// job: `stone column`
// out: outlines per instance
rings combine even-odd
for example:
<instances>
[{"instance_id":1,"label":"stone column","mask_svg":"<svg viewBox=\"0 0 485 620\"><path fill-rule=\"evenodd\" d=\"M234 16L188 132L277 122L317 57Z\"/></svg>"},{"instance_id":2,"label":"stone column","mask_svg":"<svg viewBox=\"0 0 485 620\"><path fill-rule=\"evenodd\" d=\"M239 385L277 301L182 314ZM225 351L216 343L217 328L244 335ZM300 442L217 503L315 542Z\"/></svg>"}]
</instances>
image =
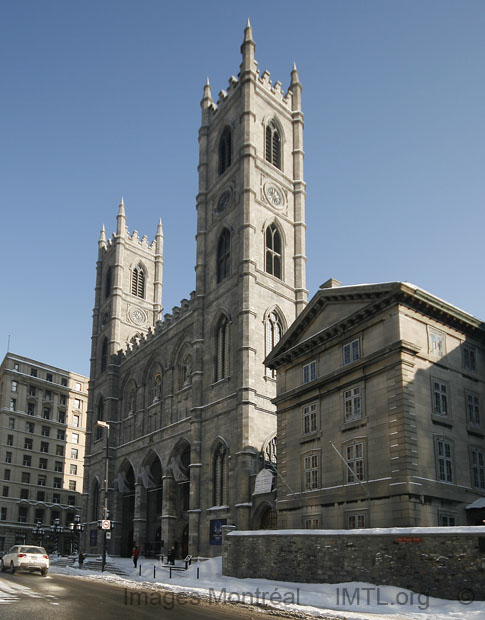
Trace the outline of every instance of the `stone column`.
<instances>
[{"instance_id":1,"label":"stone column","mask_svg":"<svg viewBox=\"0 0 485 620\"><path fill-rule=\"evenodd\" d=\"M176 484L172 475L164 475L162 478L162 504L161 527L161 537L167 550L170 550L176 539L176 533L175 529L177 518L177 512L175 503L176 497Z\"/></svg>"},{"instance_id":2,"label":"stone column","mask_svg":"<svg viewBox=\"0 0 485 620\"><path fill-rule=\"evenodd\" d=\"M135 482L135 503L134 510L133 529L134 543L139 547L141 552L143 553L146 539L146 490L144 486L141 482Z\"/></svg>"}]
</instances>

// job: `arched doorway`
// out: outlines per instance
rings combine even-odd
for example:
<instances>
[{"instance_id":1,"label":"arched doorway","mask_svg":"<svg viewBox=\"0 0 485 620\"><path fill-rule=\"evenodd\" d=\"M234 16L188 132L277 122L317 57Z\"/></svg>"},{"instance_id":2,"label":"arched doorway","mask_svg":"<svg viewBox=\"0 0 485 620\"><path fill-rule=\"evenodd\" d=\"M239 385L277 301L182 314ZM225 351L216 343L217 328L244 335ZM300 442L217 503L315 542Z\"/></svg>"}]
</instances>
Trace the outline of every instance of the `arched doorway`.
<instances>
[{"instance_id":1,"label":"arched doorway","mask_svg":"<svg viewBox=\"0 0 485 620\"><path fill-rule=\"evenodd\" d=\"M253 522L253 529L260 530L277 529L277 513L275 509L272 505L265 501L259 508L254 517Z\"/></svg>"}]
</instances>

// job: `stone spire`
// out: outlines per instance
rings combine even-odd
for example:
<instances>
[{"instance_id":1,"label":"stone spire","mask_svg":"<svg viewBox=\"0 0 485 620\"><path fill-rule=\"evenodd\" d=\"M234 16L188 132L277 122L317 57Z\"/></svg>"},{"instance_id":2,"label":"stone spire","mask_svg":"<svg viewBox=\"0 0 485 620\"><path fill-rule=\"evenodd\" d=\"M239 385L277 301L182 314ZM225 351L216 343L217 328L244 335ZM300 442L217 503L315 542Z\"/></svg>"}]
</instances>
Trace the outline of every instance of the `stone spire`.
<instances>
[{"instance_id":1,"label":"stone spire","mask_svg":"<svg viewBox=\"0 0 485 620\"><path fill-rule=\"evenodd\" d=\"M247 24L244 33L244 39L241 48L242 59L241 68L241 74L245 71L250 70L254 70L254 55L256 46L253 37L252 28L248 17Z\"/></svg>"},{"instance_id":2,"label":"stone spire","mask_svg":"<svg viewBox=\"0 0 485 620\"><path fill-rule=\"evenodd\" d=\"M301 93L302 89L297 68L295 63L293 63L293 68L291 74L291 80L289 90L293 93L292 100L292 111L301 110Z\"/></svg>"},{"instance_id":3,"label":"stone spire","mask_svg":"<svg viewBox=\"0 0 485 620\"><path fill-rule=\"evenodd\" d=\"M126 219L123 196L120 203L117 218L117 234L122 236L125 232L126 226Z\"/></svg>"},{"instance_id":4,"label":"stone spire","mask_svg":"<svg viewBox=\"0 0 485 620\"><path fill-rule=\"evenodd\" d=\"M102 226L98 243L98 247L100 251L107 249L106 234L104 223Z\"/></svg>"}]
</instances>

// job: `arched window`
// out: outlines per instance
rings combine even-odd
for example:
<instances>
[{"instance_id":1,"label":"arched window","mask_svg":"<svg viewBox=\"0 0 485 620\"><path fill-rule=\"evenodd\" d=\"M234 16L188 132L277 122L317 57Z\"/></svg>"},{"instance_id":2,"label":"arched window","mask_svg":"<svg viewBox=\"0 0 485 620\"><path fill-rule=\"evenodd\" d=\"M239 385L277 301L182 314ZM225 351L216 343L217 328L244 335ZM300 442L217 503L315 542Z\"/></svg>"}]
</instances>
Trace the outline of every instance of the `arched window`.
<instances>
[{"instance_id":1,"label":"arched window","mask_svg":"<svg viewBox=\"0 0 485 620\"><path fill-rule=\"evenodd\" d=\"M220 443L215 450L213 460L213 502L214 506L220 506L227 505L227 450L224 444Z\"/></svg>"},{"instance_id":2,"label":"arched window","mask_svg":"<svg viewBox=\"0 0 485 620\"><path fill-rule=\"evenodd\" d=\"M218 172L221 176L225 171L231 164L232 154L231 134L231 130L227 125L223 131L220 140L219 145Z\"/></svg>"},{"instance_id":3,"label":"arched window","mask_svg":"<svg viewBox=\"0 0 485 620\"><path fill-rule=\"evenodd\" d=\"M267 356L279 341L282 335L283 331L282 321L277 313L273 310L268 316L265 323L265 356ZM267 368L267 375L274 378L276 375L276 371Z\"/></svg>"},{"instance_id":4,"label":"arched window","mask_svg":"<svg viewBox=\"0 0 485 620\"><path fill-rule=\"evenodd\" d=\"M229 275L230 271L230 232L226 227L221 234L217 246L216 270L217 272L217 283L219 283Z\"/></svg>"},{"instance_id":5,"label":"arched window","mask_svg":"<svg viewBox=\"0 0 485 620\"><path fill-rule=\"evenodd\" d=\"M229 376L229 323L227 317L223 316L219 321L216 332L216 353L215 376L215 381L218 381L228 376Z\"/></svg>"},{"instance_id":6,"label":"arched window","mask_svg":"<svg viewBox=\"0 0 485 620\"><path fill-rule=\"evenodd\" d=\"M265 266L266 272L282 280L282 249L281 236L279 231L274 223L267 227L265 243L266 247L265 254Z\"/></svg>"},{"instance_id":7,"label":"arched window","mask_svg":"<svg viewBox=\"0 0 485 620\"><path fill-rule=\"evenodd\" d=\"M131 291L134 296L141 298L145 298L145 274L142 266L139 265L133 269L132 274Z\"/></svg>"},{"instance_id":8,"label":"arched window","mask_svg":"<svg viewBox=\"0 0 485 620\"><path fill-rule=\"evenodd\" d=\"M281 169L281 140L279 131L273 120L266 126L265 147L265 159L279 169Z\"/></svg>"},{"instance_id":9,"label":"arched window","mask_svg":"<svg viewBox=\"0 0 485 620\"><path fill-rule=\"evenodd\" d=\"M97 421L103 421L104 419L104 399L101 397L98 403L97 412ZM99 426L96 423L96 440L98 440L102 438L103 434L103 427Z\"/></svg>"},{"instance_id":10,"label":"arched window","mask_svg":"<svg viewBox=\"0 0 485 620\"><path fill-rule=\"evenodd\" d=\"M102 372L106 370L107 366L108 358L108 342L107 338L105 338L102 345L101 358L101 370Z\"/></svg>"},{"instance_id":11,"label":"arched window","mask_svg":"<svg viewBox=\"0 0 485 620\"><path fill-rule=\"evenodd\" d=\"M105 283L105 298L109 297L111 295L112 289L112 267L109 267L106 274Z\"/></svg>"}]
</instances>

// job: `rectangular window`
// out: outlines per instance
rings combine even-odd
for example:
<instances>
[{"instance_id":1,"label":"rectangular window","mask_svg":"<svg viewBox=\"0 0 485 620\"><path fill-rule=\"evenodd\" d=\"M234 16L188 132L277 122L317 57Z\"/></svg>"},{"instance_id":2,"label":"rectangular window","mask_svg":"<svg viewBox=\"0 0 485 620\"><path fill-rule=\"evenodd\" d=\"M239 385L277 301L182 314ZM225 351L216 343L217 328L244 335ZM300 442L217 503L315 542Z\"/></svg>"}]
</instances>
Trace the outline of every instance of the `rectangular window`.
<instances>
[{"instance_id":1,"label":"rectangular window","mask_svg":"<svg viewBox=\"0 0 485 620\"><path fill-rule=\"evenodd\" d=\"M68 502L67 502L69 506L75 506L75 497L73 496L68 496Z\"/></svg>"},{"instance_id":2,"label":"rectangular window","mask_svg":"<svg viewBox=\"0 0 485 620\"><path fill-rule=\"evenodd\" d=\"M439 526L443 527L454 526L456 525L456 517L454 514L450 513L439 513Z\"/></svg>"},{"instance_id":3,"label":"rectangular window","mask_svg":"<svg viewBox=\"0 0 485 620\"><path fill-rule=\"evenodd\" d=\"M18 390L18 382L13 380L12 379L11 386L11 391L13 392L17 392Z\"/></svg>"},{"instance_id":4,"label":"rectangular window","mask_svg":"<svg viewBox=\"0 0 485 620\"><path fill-rule=\"evenodd\" d=\"M478 449L474 449L471 451L472 469L472 482L474 487L480 489L485 489L485 454L482 450Z\"/></svg>"},{"instance_id":5,"label":"rectangular window","mask_svg":"<svg viewBox=\"0 0 485 620\"><path fill-rule=\"evenodd\" d=\"M76 481L72 480L69 480L69 490L74 491L76 490Z\"/></svg>"},{"instance_id":6,"label":"rectangular window","mask_svg":"<svg viewBox=\"0 0 485 620\"><path fill-rule=\"evenodd\" d=\"M61 394L60 397L59 404L63 406L65 406L67 401L66 396Z\"/></svg>"},{"instance_id":7,"label":"rectangular window","mask_svg":"<svg viewBox=\"0 0 485 620\"><path fill-rule=\"evenodd\" d=\"M56 445L56 455L59 456L64 456L64 447L61 445Z\"/></svg>"},{"instance_id":8,"label":"rectangular window","mask_svg":"<svg viewBox=\"0 0 485 620\"><path fill-rule=\"evenodd\" d=\"M81 409L81 400L79 399L74 399L74 409L79 410Z\"/></svg>"},{"instance_id":9,"label":"rectangular window","mask_svg":"<svg viewBox=\"0 0 485 620\"><path fill-rule=\"evenodd\" d=\"M16 411L16 399L12 398L11 400L10 398L10 406L9 404L10 411Z\"/></svg>"},{"instance_id":10,"label":"rectangular window","mask_svg":"<svg viewBox=\"0 0 485 620\"><path fill-rule=\"evenodd\" d=\"M35 521L33 522L38 523L43 523L44 521L45 513L44 509L36 509L35 512L35 518L34 516ZM45 497L45 493L44 492L38 492L38 496L39 494L40 493L44 493L44 497Z\"/></svg>"},{"instance_id":11,"label":"rectangular window","mask_svg":"<svg viewBox=\"0 0 485 620\"><path fill-rule=\"evenodd\" d=\"M54 471L60 473L64 472L63 471L63 463L58 461L55 461L54 467Z\"/></svg>"},{"instance_id":12,"label":"rectangular window","mask_svg":"<svg viewBox=\"0 0 485 620\"><path fill-rule=\"evenodd\" d=\"M52 392L49 390L45 390L45 392L44 399L49 401L52 400Z\"/></svg>"},{"instance_id":13,"label":"rectangular window","mask_svg":"<svg viewBox=\"0 0 485 620\"><path fill-rule=\"evenodd\" d=\"M58 429L57 432L57 439L60 440L65 440L65 431L60 429Z\"/></svg>"},{"instance_id":14,"label":"rectangular window","mask_svg":"<svg viewBox=\"0 0 485 620\"><path fill-rule=\"evenodd\" d=\"M46 426L42 426L41 434L45 437L49 437L50 435L50 428Z\"/></svg>"},{"instance_id":15,"label":"rectangular window","mask_svg":"<svg viewBox=\"0 0 485 620\"><path fill-rule=\"evenodd\" d=\"M46 486L46 476L44 475L39 475L38 478L38 486Z\"/></svg>"},{"instance_id":16,"label":"rectangular window","mask_svg":"<svg viewBox=\"0 0 485 620\"><path fill-rule=\"evenodd\" d=\"M7 463L11 463L12 461L12 452L6 452L5 461Z\"/></svg>"},{"instance_id":17,"label":"rectangular window","mask_svg":"<svg viewBox=\"0 0 485 620\"><path fill-rule=\"evenodd\" d=\"M73 415L73 426L77 428L81 427L80 426L80 416L78 415Z\"/></svg>"},{"instance_id":18,"label":"rectangular window","mask_svg":"<svg viewBox=\"0 0 485 620\"><path fill-rule=\"evenodd\" d=\"M428 352L432 355L437 357L441 357L446 354L445 345L445 334L442 332L428 326Z\"/></svg>"},{"instance_id":19,"label":"rectangular window","mask_svg":"<svg viewBox=\"0 0 485 620\"><path fill-rule=\"evenodd\" d=\"M347 422L360 419L362 418L362 393L361 386L357 386L355 387L344 391L343 397L344 399L344 421Z\"/></svg>"},{"instance_id":20,"label":"rectangular window","mask_svg":"<svg viewBox=\"0 0 485 620\"><path fill-rule=\"evenodd\" d=\"M347 471L347 483L352 483L364 480L364 447L363 443L357 443L346 446L346 461L348 466Z\"/></svg>"},{"instance_id":21,"label":"rectangular window","mask_svg":"<svg viewBox=\"0 0 485 620\"><path fill-rule=\"evenodd\" d=\"M79 434L73 432L72 435L72 443L77 444L79 444Z\"/></svg>"},{"instance_id":22,"label":"rectangular window","mask_svg":"<svg viewBox=\"0 0 485 620\"><path fill-rule=\"evenodd\" d=\"M312 362L303 366L303 382L304 384L312 381L317 378L316 377L316 361L312 361Z\"/></svg>"},{"instance_id":23,"label":"rectangular window","mask_svg":"<svg viewBox=\"0 0 485 620\"><path fill-rule=\"evenodd\" d=\"M43 418L46 419L50 419L50 408L44 408L43 413Z\"/></svg>"},{"instance_id":24,"label":"rectangular window","mask_svg":"<svg viewBox=\"0 0 485 620\"><path fill-rule=\"evenodd\" d=\"M32 450L33 446L33 442L32 438L25 438L24 441L24 449L28 450Z\"/></svg>"},{"instance_id":25,"label":"rectangular window","mask_svg":"<svg viewBox=\"0 0 485 620\"><path fill-rule=\"evenodd\" d=\"M73 388L77 391L81 391L82 389L82 384L80 382L76 382L75 384L75 388Z\"/></svg>"},{"instance_id":26,"label":"rectangular window","mask_svg":"<svg viewBox=\"0 0 485 620\"><path fill-rule=\"evenodd\" d=\"M60 423L65 424L65 412L60 412L59 410L58 414L58 418Z\"/></svg>"},{"instance_id":27,"label":"rectangular window","mask_svg":"<svg viewBox=\"0 0 485 620\"><path fill-rule=\"evenodd\" d=\"M52 373L46 373L46 381L51 382L53 382L53 377Z\"/></svg>"},{"instance_id":28,"label":"rectangular window","mask_svg":"<svg viewBox=\"0 0 485 620\"><path fill-rule=\"evenodd\" d=\"M10 469L5 469L3 479L7 481L10 480Z\"/></svg>"},{"instance_id":29,"label":"rectangular window","mask_svg":"<svg viewBox=\"0 0 485 620\"><path fill-rule=\"evenodd\" d=\"M7 438L7 446L13 446L13 435L8 435Z\"/></svg>"},{"instance_id":30,"label":"rectangular window","mask_svg":"<svg viewBox=\"0 0 485 620\"><path fill-rule=\"evenodd\" d=\"M28 422L26 422L26 432L30 433L34 433L35 429L35 427L34 423Z\"/></svg>"},{"instance_id":31,"label":"rectangular window","mask_svg":"<svg viewBox=\"0 0 485 620\"><path fill-rule=\"evenodd\" d=\"M15 419L13 418L9 418L8 426L9 430L14 430L15 428Z\"/></svg>"},{"instance_id":32,"label":"rectangular window","mask_svg":"<svg viewBox=\"0 0 485 620\"><path fill-rule=\"evenodd\" d=\"M438 480L446 482L453 482L452 450L451 444L447 441L443 439L436 439L437 461L437 476Z\"/></svg>"},{"instance_id":33,"label":"rectangular window","mask_svg":"<svg viewBox=\"0 0 485 620\"><path fill-rule=\"evenodd\" d=\"M318 488L319 480L319 454L312 454L310 455L304 456L304 490L309 490Z\"/></svg>"},{"instance_id":34,"label":"rectangular window","mask_svg":"<svg viewBox=\"0 0 485 620\"><path fill-rule=\"evenodd\" d=\"M23 458L23 466L28 467L32 466L31 465L31 456L29 455L24 455Z\"/></svg>"},{"instance_id":35,"label":"rectangular window","mask_svg":"<svg viewBox=\"0 0 485 620\"><path fill-rule=\"evenodd\" d=\"M73 475L77 475L77 466L78 465L72 464L70 466L70 474Z\"/></svg>"},{"instance_id":36,"label":"rectangular window","mask_svg":"<svg viewBox=\"0 0 485 620\"><path fill-rule=\"evenodd\" d=\"M28 507L19 507L18 522L21 523L27 523L28 511Z\"/></svg>"},{"instance_id":37,"label":"rectangular window","mask_svg":"<svg viewBox=\"0 0 485 620\"><path fill-rule=\"evenodd\" d=\"M3 486L2 496L4 497L8 497L9 493L9 487L7 486Z\"/></svg>"},{"instance_id":38,"label":"rectangular window","mask_svg":"<svg viewBox=\"0 0 485 620\"><path fill-rule=\"evenodd\" d=\"M14 365L14 369L15 371L19 371L19 363L16 363L15 361Z\"/></svg>"},{"instance_id":39,"label":"rectangular window","mask_svg":"<svg viewBox=\"0 0 485 620\"><path fill-rule=\"evenodd\" d=\"M37 377L37 369L33 368L31 368L31 373L30 371L31 376L36 377Z\"/></svg>"},{"instance_id":40,"label":"rectangular window","mask_svg":"<svg viewBox=\"0 0 485 620\"><path fill-rule=\"evenodd\" d=\"M361 358L360 351L360 339L356 339L352 341L343 345L343 355L344 365L349 364Z\"/></svg>"},{"instance_id":41,"label":"rectangular window","mask_svg":"<svg viewBox=\"0 0 485 620\"><path fill-rule=\"evenodd\" d=\"M45 501L45 495L46 497L45 491L38 491L37 494L37 501Z\"/></svg>"},{"instance_id":42,"label":"rectangular window","mask_svg":"<svg viewBox=\"0 0 485 620\"><path fill-rule=\"evenodd\" d=\"M71 458L74 459L78 459L78 450L79 449L73 448L71 450Z\"/></svg>"},{"instance_id":43,"label":"rectangular window","mask_svg":"<svg viewBox=\"0 0 485 620\"><path fill-rule=\"evenodd\" d=\"M62 479L58 478L54 478L53 485L54 488L58 489L62 488Z\"/></svg>"},{"instance_id":44,"label":"rectangular window","mask_svg":"<svg viewBox=\"0 0 485 620\"><path fill-rule=\"evenodd\" d=\"M68 381L66 377L62 377L61 380L61 385L65 387L67 387L68 383Z\"/></svg>"},{"instance_id":45,"label":"rectangular window","mask_svg":"<svg viewBox=\"0 0 485 620\"><path fill-rule=\"evenodd\" d=\"M317 430L317 404L311 404L303 408L303 428L304 435L315 433Z\"/></svg>"},{"instance_id":46,"label":"rectangular window","mask_svg":"<svg viewBox=\"0 0 485 620\"><path fill-rule=\"evenodd\" d=\"M449 412L448 401L448 389L446 384L438 380L432 380L433 390L433 410L434 414L447 417Z\"/></svg>"},{"instance_id":47,"label":"rectangular window","mask_svg":"<svg viewBox=\"0 0 485 620\"><path fill-rule=\"evenodd\" d=\"M27 411L28 415L35 415L35 404L33 403L28 403L28 407Z\"/></svg>"},{"instance_id":48,"label":"rectangular window","mask_svg":"<svg viewBox=\"0 0 485 620\"><path fill-rule=\"evenodd\" d=\"M463 361L463 368L470 371L475 372L476 370L477 353L475 347L465 344L462 345Z\"/></svg>"},{"instance_id":49,"label":"rectangular window","mask_svg":"<svg viewBox=\"0 0 485 620\"><path fill-rule=\"evenodd\" d=\"M30 473L26 472L22 472L21 478L21 482L25 484L29 484L30 482Z\"/></svg>"},{"instance_id":50,"label":"rectangular window","mask_svg":"<svg viewBox=\"0 0 485 620\"><path fill-rule=\"evenodd\" d=\"M43 458L40 458L39 461L39 468L45 470L47 469L47 465L48 463L47 459Z\"/></svg>"},{"instance_id":51,"label":"rectangular window","mask_svg":"<svg viewBox=\"0 0 485 620\"><path fill-rule=\"evenodd\" d=\"M6 521L7 519L7 508L5 507L1 507L0 510L0 520L2 521Z\"/></svg>"},{"instance_id":52,"label":"rectangular window","mask_svg":"<svg viewBox=\"0 0 485 620\"><path fill-rule=\"evenodd\" d=\"M305 529L318 529L319 527L319 518L317 517L308 517L304 519L304 525Z\"/></svg>"},{"instance_id":53,"label":"rectangular window","mask_svg":"<svg viewBox=\"0 0 485 620\"><path fill-rule=\"evenodd\" d=\"M20 491L20 498L23 499L29 499L29 489L22 488Z\"/></svg>"},{"instance_id":54,"label":"rectangular window","mask_svg":"<svg viewBox=\"0 0 485 620\"><path fill-rule=\"evenodd\" d=\"M61 495L58 493L53 493L52 499L53 503L60 504Z\"/></svg>"},{"instance_id":55,"label":"rectangular window","mask_svg":"<svg viewBox=\"0 0 485 620\"><path fill-rule=\"evenodd\" d=\"M35 396L36 394L36 387L31 385L29 385L28 390L28 395L31 396Z\"/></svg>"},{"instance_id":56,"label":"rectangular window","mask_svg":"<svg viewBox=\"0 0 485 620\"><path fill-rule=\"evenodd\" d=\"M480 400L478 395L470 392L466 392L466 397L467 419L468 423L473 426L480 426Z\"/></svg>"},{"instance_id":57,"label":"rectangular window","mask_svg":"<svg viewBox=\"0 0 485 620\"><path fill-rule=\"evenodd\" d=\"M366 515L363 513L357 513L353 514L348 514L347 517L347 525L346 523L348 529L360 529L366 527Z\"/></svg>"}]
</instances>

